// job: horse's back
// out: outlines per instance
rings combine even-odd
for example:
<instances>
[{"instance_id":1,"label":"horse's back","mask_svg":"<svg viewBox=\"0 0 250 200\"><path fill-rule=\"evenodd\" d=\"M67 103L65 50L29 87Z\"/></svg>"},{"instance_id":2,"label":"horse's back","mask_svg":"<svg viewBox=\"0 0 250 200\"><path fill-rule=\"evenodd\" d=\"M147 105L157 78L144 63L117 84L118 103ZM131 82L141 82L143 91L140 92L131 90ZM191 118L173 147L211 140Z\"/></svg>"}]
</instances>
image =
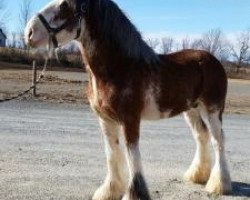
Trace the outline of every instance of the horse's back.
<instances>
[{"instance_id":1,"label":"horse's back","mask_svg":"<svg viewBox=\"0 0 250 200\"><path fill-rule=\"evenodd\" d=\"M225 71L222 65L214 56L209 53L205 51L199 50L185 50L167 55L159 55L163 63L161 71L162 81L162 96L161 98L163 102L162 105L166 102L163 97L171 99L172 95L172 101L178 102L178 105L184 105L175 111L176 113L180 112L186 109L187 105L185 105L184 101L191 103L191 106L196 104L197 101L201 101L208 106L215 106L223 108L224 106L227 89L227 79ZM175 94L170 93L166 90L168 90ZM178 93L174 92L178 90ZM164 90L164 85L166 86ZM170 96L170 98L166 96Z\"/></svg>"}]
</instances>

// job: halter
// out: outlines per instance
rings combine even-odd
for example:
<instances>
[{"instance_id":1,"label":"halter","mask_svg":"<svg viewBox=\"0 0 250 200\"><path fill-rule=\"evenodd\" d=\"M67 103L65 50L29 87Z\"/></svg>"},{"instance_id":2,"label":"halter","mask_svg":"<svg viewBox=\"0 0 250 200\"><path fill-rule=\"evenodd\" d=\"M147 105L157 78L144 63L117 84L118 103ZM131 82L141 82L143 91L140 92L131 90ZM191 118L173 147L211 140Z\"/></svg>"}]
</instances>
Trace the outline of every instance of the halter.
<instances>
[{"instance_id":1,"label":"halter","mask_svg":"<svg viewBox=\"0 0 250 200\"><path fill-rule=\"evenodd\" d=\"M75 38L73 39L77 39L80 37L81 31L81 23L82 19L86 13L87 11L87 1L82 2L82 0L77 0L77 7L76 5L77 10L76 14L74 16L71 20L68 20L60 26L56 28L51 27L43 15L40 13L37 15L39 19L42 23L48 32L49 34L49 43L52 42L54 48L57 48L58 46L58 42L56 36L57 34L66 28L74 23L78 23L77 33Z\"/></svg>"}]
</instances>

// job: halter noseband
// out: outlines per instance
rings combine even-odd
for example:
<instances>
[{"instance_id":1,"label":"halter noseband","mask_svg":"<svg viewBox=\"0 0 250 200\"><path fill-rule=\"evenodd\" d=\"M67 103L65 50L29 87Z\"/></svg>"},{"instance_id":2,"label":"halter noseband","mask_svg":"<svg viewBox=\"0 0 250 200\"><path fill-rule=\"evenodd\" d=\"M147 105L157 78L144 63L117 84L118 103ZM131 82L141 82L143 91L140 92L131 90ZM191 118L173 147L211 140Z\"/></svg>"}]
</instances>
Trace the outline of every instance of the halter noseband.
<instances>
[{"instance_id":1,"label":"halter noseband","mask_svg":"<svg viewBox=\"0 0 250 200\"><path fill-rule=\"evenodd\" d=\"M87 10L87 5L86 1L82 2L82 0L77 0L77 11L72 20L68 20L60 26L56 28L51 27L43 15L40 12L37 16L44 26L48 32L49 34L49 39L52 43L54 48L57 48L58 46L58 42L56 38L56 35L63 30L74 23L78 23L77 33L75 38L73 39L77 39L80 37L81 31L81 23L82 19L85 14Z\"/></svg>"}]
</instances>

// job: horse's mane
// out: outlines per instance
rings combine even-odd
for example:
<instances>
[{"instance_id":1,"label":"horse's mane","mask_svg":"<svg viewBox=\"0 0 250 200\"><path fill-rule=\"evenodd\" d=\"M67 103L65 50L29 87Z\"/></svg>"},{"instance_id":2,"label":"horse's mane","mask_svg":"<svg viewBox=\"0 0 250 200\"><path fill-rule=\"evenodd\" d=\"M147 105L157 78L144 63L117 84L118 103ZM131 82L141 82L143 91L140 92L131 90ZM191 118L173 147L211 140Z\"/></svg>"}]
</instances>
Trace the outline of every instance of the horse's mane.
<instances>
[{"instance_id":1,"label":"horse's mane","mask_svg":"<svg viewBox=\"0 0 250 200\"><path fill-rule=\"evenodd\" d=\"M136 28L130 21L117 5L111 0L90 0L90 8L89 15L93 24L93 29L95 30L95 34L99 37L102 43L108 49L115 53L119 53L120 54L136 61L144 61L151 64L154 63L158 63L159 58L157 54L151 49L143 39L141 35Z\"/></svg>"}]
</instances>

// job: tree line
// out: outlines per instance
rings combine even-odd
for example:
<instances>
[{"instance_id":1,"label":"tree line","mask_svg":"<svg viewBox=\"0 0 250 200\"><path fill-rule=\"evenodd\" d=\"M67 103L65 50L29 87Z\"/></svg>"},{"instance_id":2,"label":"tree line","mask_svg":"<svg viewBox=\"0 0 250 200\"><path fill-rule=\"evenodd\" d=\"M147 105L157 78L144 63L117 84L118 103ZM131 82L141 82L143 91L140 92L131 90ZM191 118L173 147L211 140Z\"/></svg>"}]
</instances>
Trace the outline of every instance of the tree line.
<instances>
[{"instance_id":1,"label":"tree line","mask_svg":"<svg viewBox=\"0 0 250 200\"><path fill-rule=\"evenodd\" d=\"M192 39L188 36L184 38L179 41L171 37L164 37L160 39L154 38L146 39L149 46L163 54L166 54L185 49L198 49L207 51L216 57L222 62L230 62L236 68L237 73L242 68L249 67L250 63L250 28L235 35L235 39L231 41L227 39L224 33L219 29L212 29L207 32L201 35L200 38Z\"/></svg>"}]
</instances>

